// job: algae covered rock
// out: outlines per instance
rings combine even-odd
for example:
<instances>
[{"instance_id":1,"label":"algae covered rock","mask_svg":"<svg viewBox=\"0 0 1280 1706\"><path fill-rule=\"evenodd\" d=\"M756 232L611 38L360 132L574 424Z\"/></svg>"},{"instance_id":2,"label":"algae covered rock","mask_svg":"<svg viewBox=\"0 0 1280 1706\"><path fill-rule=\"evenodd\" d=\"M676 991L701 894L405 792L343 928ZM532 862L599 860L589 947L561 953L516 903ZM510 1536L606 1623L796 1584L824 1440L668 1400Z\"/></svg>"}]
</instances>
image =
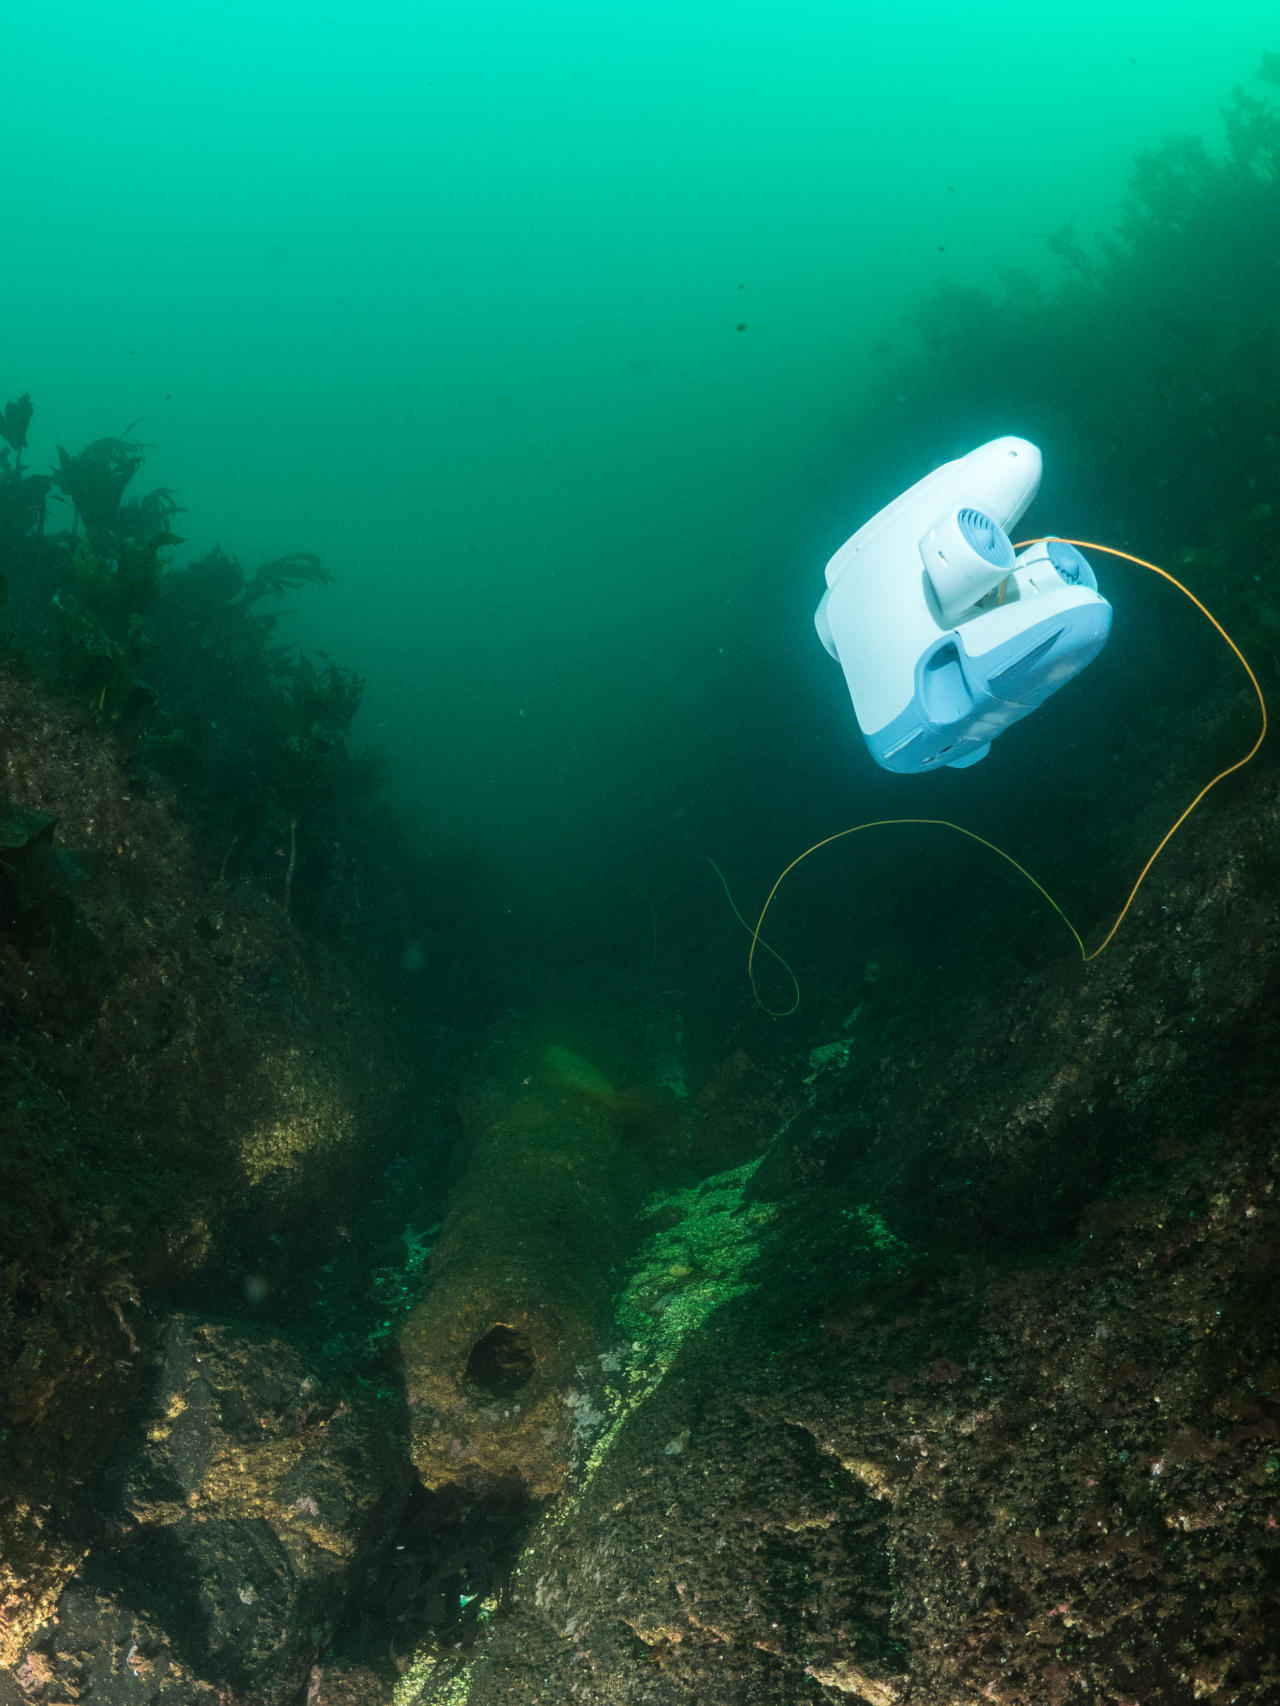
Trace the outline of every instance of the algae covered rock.
<instances>
[{"instance_id":1,"label":"algae covered rock","mask_svg":"<svg viewBox=\"0 0 1280 1706\"><path fill-rule=\"evenodd\" d=\"M162 1359L137 1438L119 1452L108 1473L102 1499L103 1534L67 1585L45 1627L36 1632L14 1675L45 1676L55 1698L140 1702L172 1700L190 1706L242 1700L284 1706L298 1699L318 1655L333 1635L350 1596L363 1585L394 1526L407 1489L401 1410L392 1392L374 1392L323 1356L276 1333L179 1314L164 1326Z\"/></svg>"},{"instance_id":2,"label":"algae covered rock","mask_svg":"<svg viewBox=\"0 0 1280 1706\"><path fill-rule=\"evenodd\" d=\"M178 1293L243 1303L248 1283L277 1310L402 1133L401 1077L362 969L305 936L274 896L218 875L172 793L141 778L125 745L90 710L42 691L16 668L0 663L0 1100L0 1364L0 1664L16 1664L96 1534L96 1516L85 1494L143 1395L158 1315Z\"/></svg>"}]
</instances>

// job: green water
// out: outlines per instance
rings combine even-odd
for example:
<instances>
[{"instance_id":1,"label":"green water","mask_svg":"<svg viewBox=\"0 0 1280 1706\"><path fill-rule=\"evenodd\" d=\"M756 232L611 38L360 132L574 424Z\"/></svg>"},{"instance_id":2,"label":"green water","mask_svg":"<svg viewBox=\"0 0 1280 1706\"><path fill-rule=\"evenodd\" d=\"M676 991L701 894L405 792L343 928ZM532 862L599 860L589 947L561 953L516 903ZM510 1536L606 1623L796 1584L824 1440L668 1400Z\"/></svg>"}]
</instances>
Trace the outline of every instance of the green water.
<instances>
[{"instance_id":1,"label":"green water","mask_svg":"<svg viewBox=\"0 0 1280 1706\"><path fill-rule=\"evenodd\" d=\"M532 869L616 861L626 847L717 852L756 827L761 876L799 849L789 821L769 821L800 745L814 825L855 819L867 773L839 682L810 629L826 557L889 491L859 481L864 463L891 453L860 408L869 374L912 339L911 305L937 282L988 284L1009 264L1056 276L1045 238L1068 223L1084 242L1114 221L1135 152L1185 130L1218 140L1220 107L1278 37L1264 4L866 7L828 4L432 7L365 4L8 8L0 25L6 143L0 368L6 395L35 395L31 466L127 427L152 448L142 483L178 489L184 561L219 542L249 565L301 548L320 554L337 584L298 596L296 632L370 678L360 731L390 754L394 787L441 840ZM963 448L978 398L958 394L910 431L936 461Z\"/></svg>"}]
</instances>

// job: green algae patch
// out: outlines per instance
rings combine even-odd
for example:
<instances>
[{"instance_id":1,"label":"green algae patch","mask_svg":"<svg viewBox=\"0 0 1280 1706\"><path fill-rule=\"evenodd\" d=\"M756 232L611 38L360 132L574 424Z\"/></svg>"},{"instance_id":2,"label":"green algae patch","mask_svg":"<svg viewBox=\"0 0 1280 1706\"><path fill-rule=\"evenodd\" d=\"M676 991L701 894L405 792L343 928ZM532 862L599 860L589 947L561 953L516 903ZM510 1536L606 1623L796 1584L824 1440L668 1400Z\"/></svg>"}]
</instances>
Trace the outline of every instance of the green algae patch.
<instances>
[{"instance_id":1,"label":"green algae patch","mask_svg":"<svg viewBox=\"0 0 1280 1706\"><path fill-rule=\"evenodd\" d=\"M472 1661L468 1661L460 1668L453 1662L441 1659L432 1653L426 1652L418 1655L394 1685L392 1697L393 1706L466 1706L471 1690Z\"/></svg>"},{"instance_id":2,"label":"green algae patch","mask_svg":"<svg viewBox=\"0 0 1280 1706\"><path fill-rule=\"evenodd\" d=\"M754 1289L749 1274L778 1210L772 1204L749 1200L746 1193L760 1162L758 1158L679 1191L654 1195L646 1205L645 1219L657 1225L629 1266L626 1284L615 1306L615 1341L597 1358L605 1384L593 1401L578 1393L576 1501L590 1484L624 1423L658 1388L686 1341L722 1306Z\"/></svg>"},{"instance_id":3,"label":"green algae patch","mask_svg":"<svg viewBox=\"0 0 1280 1706\"><path fill-rule=\"evenodd\" d=\"M649 1356L665 1371L688 1336L702 1326L715 1309L752 1288L746 1276L758 1253L762 1238L777 1214L774 1205L747 1200L747 1189L760 1163L758 1158L678 1192L657 1195L646 1205L646 1219L661 1223L634 1259L615 1313L616 1326L631 1339L632 1351Z\"/></svg>"},{"instance_id":4,"label":"green algae patch","mask_svg":"<svg viewBox=\"0 0 1280 1706\"><path fill-rule=\"evenodd\" d=\"M814 1048L808 1056L809 1071L802 1080L806 1088L812 1088L821 1077L830 1072L840 1072L847 1066L853 1047L849 1040L844 1039Z\"/></svg>"}]
</instances>

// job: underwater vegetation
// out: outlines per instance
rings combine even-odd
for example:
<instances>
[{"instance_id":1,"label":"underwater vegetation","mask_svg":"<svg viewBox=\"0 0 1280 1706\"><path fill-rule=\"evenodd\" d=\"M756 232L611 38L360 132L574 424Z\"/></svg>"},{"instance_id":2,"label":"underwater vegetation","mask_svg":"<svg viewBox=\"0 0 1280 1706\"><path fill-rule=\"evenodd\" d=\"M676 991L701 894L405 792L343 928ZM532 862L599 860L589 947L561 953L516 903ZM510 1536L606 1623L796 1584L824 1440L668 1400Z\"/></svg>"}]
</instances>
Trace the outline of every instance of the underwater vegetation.
<instances>
[{"instance_id":1,"label":"underwater vegetation","mask_svg":"<svg viewBox=\"0 0 1280 1706\"><path fill-rule=\"evenodd\" d=\"M31 468L32 399L24 394L0 411L0 1283L0 1666L18 1662L33 1625L52 1611L97 1522L103 1467L153 1368L154 1326L179 1301L290 1316L350 1202L405 1139L417 1036L435 986L395 975L406 929L423 934L441 889L374 794L379 772L349 747L364 684L356 672L285 643L273 599L329 577L312 554L296 553L246 572L224 552L175 568L177 499L165 488L133 496L144 450L127 437L99 439L42 473ZM177 1531L157 1535L161 1552L186 1544Z\"/></svg>"},{"instance_id":2,"label":"underwater vegetation","mask_svg":"<svg viewBox=\"0 0 1280 1706\"><path fill-rule=\"evenodd\" d=\"M913 312L919 352L895 361L874 401L910 440L920 432L913 422L935 420L942 400L966 399L966 421L1035 421L1041 438L1069 457L1068 477L1088 494L1094 537L1145 543L1146 553L1178 572L1193 564L1210 572L1196 587L1222 615L1246 654L1273 651L1280 639L1280 604L1266 596L1280 543L1280 312L1273 238L1280 209L1280 106L1237 87L1223 111L1223 143L1216 152L1199 136L1173 137L1137 156L1118 227L1091 237L1068 223L1045 239L1062 272L1052 286L1024 270L1005 268L995 290L949 284L937 287Z\"/></svg>"},{"instance_id":3,"label":"underwater vegetation","mask_svg":"<svg viewBox=\"0 0 1280 1706\"><path fill-rule=\"evenodd\" d=\"M2 633L8 648L38 680L79 697L135 755L137 762L178 786L192 822L229 858L265 876L283 843L292 851L287 898L321 890L333 857L333 830L380 781L376 764L351 752L350 733L365 686L358 674L326 658L318 662L278 639L279 616L268 603L304 585L325 586L330 578L316 556L296 552L247 572L220 547L189 566L173 567L169 554L183 542L172 526L181 512L173 491L162 487L131 498L128 491L144 466L145 447L127 438L100 438L74 455L59 444L57 467L48 474L31 473L25 461L34 405L26 395L5 405L0 425L0 567L7 595Z\"/></svg>"}]
</instances>

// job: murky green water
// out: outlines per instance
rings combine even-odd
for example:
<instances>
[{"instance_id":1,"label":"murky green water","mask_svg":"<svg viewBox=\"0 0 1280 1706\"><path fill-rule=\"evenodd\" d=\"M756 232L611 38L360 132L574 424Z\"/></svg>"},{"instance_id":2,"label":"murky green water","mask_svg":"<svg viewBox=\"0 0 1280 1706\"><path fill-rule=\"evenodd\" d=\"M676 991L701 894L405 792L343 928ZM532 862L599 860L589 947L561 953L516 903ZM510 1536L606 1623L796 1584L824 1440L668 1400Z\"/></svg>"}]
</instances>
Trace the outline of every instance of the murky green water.
<instances>
[{"instance_id":1,"label":"murky green water","mask_svg":"<svg viewBox=\"0 0 1280 1706\"><path fill-rule=\"evenodd\" d=\"M490 7L478 14L376 2L11 11L0 26L7 142L0 367L9 394L34 393L33 461L128 427L151 448L145 480L179 489L191 554L220 542L250 565L298 548L317 552L338 579L331 592L298 597L298 632L369 677L362 731L391 754L396 788L443 837L527 869L605 861L619 878L652 856L749 851L763 878L817 830L855 819L873 786L837 681L809 627L826 556L892 488L980 438L989 424L973 388L934 400L932 415L878 422L865 412L873 374L915 346L912 305L937 283L991 286L1007 267L1061 280L1047 237L1066 228L1086 247L1115 223L1134 154L1182 131L1221 141L1220 106L1275 44L1272 11L1257 0L1211 8L1087 2L1066 14L991 3L878 11L831 4ZM1082 507L1048 470L1045 488L1072 524ZM1037 435L1035 386L1011 429Z\"/></svg>"}]
</instances>

